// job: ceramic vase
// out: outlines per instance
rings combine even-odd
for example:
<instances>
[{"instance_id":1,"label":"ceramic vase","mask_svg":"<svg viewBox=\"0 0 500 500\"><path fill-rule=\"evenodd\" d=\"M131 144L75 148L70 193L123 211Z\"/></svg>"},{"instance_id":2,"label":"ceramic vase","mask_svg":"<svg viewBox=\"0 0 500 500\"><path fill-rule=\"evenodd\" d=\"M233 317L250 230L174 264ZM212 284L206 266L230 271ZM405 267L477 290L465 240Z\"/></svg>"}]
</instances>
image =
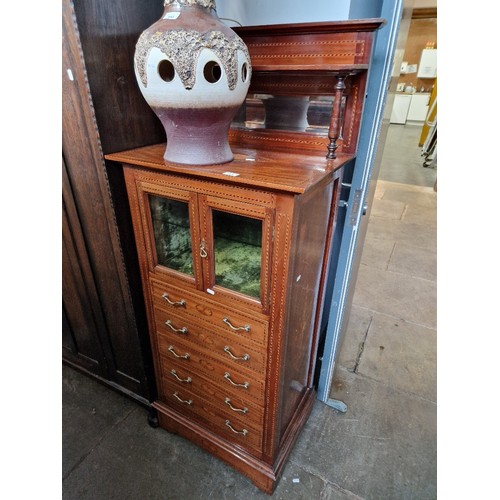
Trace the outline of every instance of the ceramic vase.
<instances>
[{"instance_id":1,"label":"ceramic vase","mask_svg":"<svg viewBox=\"0 0 500 500\"><path fill-rule=\"evenodd\" d=\"M135 72L139 87L146 101L161 121L167 136L167 144L164 157L167 161L195 165L219 164L231 161L233 157L228 140L230 123L247 95L251 77L251 64L247 48L242 40L233 30L222 23L216 13L214 0L166 0L163 15L159 20L141 34L136 46L134 61Z\"/></svg>"}]
</instances>

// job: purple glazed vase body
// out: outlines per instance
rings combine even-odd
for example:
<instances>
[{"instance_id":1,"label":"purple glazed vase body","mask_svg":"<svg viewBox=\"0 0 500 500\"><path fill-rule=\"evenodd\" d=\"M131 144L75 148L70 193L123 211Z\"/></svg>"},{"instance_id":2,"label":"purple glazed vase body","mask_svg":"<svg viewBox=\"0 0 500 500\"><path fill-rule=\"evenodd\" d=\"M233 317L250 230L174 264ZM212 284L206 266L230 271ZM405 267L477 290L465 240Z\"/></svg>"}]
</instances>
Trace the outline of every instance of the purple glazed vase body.
<instances>
[{"instance_id":1,"label":"purple glazed vase body","mask_svg":"<svg viewBox=\"0 0 500 500\"><path fill-rule=\"evenodd\" d=\"M167 145L164 157L166 161L196 165L220 164L234 160L228 141L229 128L233 118L245 99L250 84L251 72L250 58L245 44L235 32L220 21L215 11L215 2L211 0L166 0L162 18L142 33L136 45L134 61L135 72L139 87L146 101L162 122L167 136Z\"/></svg>"}]
</instances>

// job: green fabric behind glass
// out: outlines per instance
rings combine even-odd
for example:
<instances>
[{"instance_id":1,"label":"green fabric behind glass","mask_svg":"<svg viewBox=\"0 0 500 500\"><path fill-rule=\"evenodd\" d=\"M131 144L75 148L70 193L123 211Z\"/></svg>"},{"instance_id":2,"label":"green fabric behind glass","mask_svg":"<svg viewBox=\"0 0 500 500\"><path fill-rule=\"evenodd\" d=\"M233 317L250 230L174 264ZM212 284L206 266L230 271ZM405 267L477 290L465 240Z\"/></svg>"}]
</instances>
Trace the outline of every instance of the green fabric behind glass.
<instances>
[{"instance_id":1,"label":"green fabric behind glass","mask_svg":"<svg viewBox=\"0 0 500 500\"><path fill-rule=\"evenodd\" d=\"M259 298L260 292L261 258L262 236L262 220L253 219L242 216L213 210L213 219L216 284L251 296Z\"/></svg>"},{"instance_id":2,"label":"green fabric behind glass","mask_svg":"<svg viewBox=\"0 0 500 500\"><path fill-rule=\"evenodd\" d=\"M216 284L253 297L260 298L260 288L262 233L262 221L234 214L213 210L214 249L214 260L216 279ZM158 264L183 273L193 276L192 245L189 220L189 208L186 202L151 195L149 199Z\"/></svg>"},{"instance_id":3,"label":"green fabric behind glass","mask_svg":"<svg viewBox=\"0 0 500 500\"><path fill-rule=\"evenodd\" d=\"M193 270L192 247L190 230L188 204L181 201L164 198L157 196L150 196L149 199L158 263L163 266L193 276Z\"/></svg>"}]
</instances>

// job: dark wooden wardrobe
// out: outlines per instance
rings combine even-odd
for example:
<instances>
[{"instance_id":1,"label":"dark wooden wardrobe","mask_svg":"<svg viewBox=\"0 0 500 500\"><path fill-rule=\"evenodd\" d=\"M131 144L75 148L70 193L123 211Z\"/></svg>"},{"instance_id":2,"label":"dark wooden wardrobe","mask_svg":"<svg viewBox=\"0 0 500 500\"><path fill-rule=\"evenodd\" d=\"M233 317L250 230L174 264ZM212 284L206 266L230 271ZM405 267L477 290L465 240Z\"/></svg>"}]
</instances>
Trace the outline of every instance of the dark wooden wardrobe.
<instances>
[{"instance_id":1,"label":"dark wooden wardrobe","mask_svg":"<svg viewBox=\"0 0 500 500\"><path fill-rule=\"evenodd\" d=\"M133 55L137 39L142 31L160 17L163 9L163 0L62 0L63 39L62 44L62 151L63 207L62 289L63 361L145 404L154 398L155 388L141 286L128 207L121 205L127 201L122 173L117 169L107 169L103 154L165 141L163 128L138 91L133 69Z\"/></svg>"}]
</instances>

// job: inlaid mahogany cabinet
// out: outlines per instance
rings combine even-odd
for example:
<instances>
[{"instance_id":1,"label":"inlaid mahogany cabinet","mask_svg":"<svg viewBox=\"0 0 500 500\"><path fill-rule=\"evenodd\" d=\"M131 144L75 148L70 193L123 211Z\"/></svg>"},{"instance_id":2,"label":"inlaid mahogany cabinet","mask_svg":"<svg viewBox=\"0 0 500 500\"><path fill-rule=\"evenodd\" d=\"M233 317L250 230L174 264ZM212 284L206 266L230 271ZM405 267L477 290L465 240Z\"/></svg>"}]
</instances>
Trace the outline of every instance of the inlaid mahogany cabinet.
<instances>
[{"instance_id":1,"label":"inlaid mahogany cabinet","mask_svg":"<svg viewBox=\"0 0 500 500\"><path fill-rule=\"evenodd\" d=\"M241 28L237 30L247 45L252 59L253 75L249 95L229 132L235 160L221 165L189 166L164 161L165 143L106 155L107 159L123 166L138 252L159 396L154 403L161 427L184 436L247 475L263 491L271 493L315 399L313 379L326 272L335 222L343 166L354 158L373 37L382 20L370 20Z\"/></svg>"}]
</instances>

